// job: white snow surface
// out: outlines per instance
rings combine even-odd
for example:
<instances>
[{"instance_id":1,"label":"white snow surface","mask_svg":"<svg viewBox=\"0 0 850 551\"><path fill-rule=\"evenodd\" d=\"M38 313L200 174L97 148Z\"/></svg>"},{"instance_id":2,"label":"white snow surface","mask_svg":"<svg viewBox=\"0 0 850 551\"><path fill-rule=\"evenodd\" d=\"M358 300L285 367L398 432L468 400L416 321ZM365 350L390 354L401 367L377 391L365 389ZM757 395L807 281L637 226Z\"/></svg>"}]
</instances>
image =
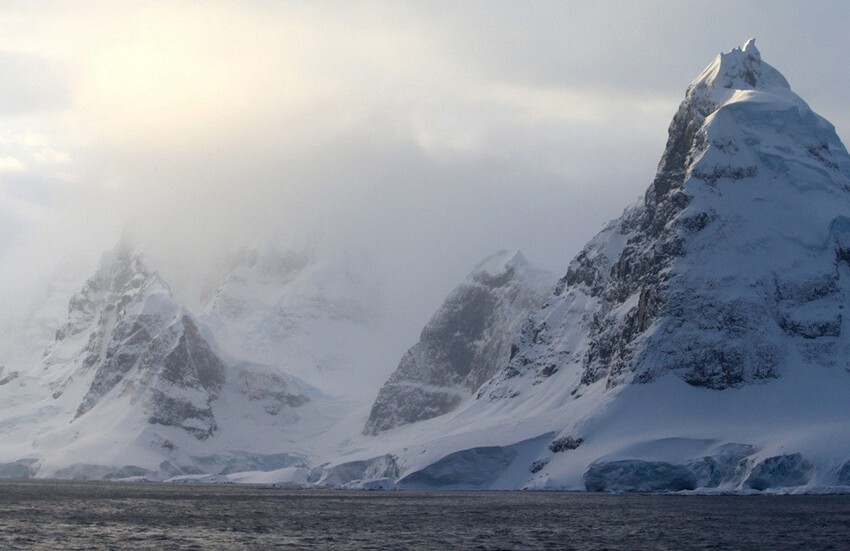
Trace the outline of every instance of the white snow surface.
<instances>
[{"instance_id":1,"label":"white snow surface","mask_svg":"<svg viewBox=\"0 0 850 551\"><path fill-rule=\"evenodd\" d=\"M291 251L269 246L261 250L244 251L237 259L213 298L205 307L199 319L209 330L223 357L272 366L284 372L297 377L333 396L355 398L372 394L391 368L382 371L375 366L390 365L397 360L394 350L388 350L382 339L382 316L378 285L363 279L359 258L352 257L343 262L332 262L313 251Z\"/></svg>"},{"instance_id":2,"label":"white snow surface","mask_svg":"<svg viewBox=\"0 0 850 551\"><path fill-rule=\"evenodd\" d=\"M339 437L333 436L329 445L317 437L331 431L354 407L346 400L329 400L320 391L274 367L242 361L223 365L222 381L212 392L192 379L174 381L171 375L146 368L150 357L159 362L187 340L187 324L198 325L194 317L172 298L167 285L156 272L148 272L138 255L120 249L105 256L97 273L72 300L67 319L41 360L0 369L0 470L23 460L32 476L69 478L142 478L158 480L203 470L214 476L221 470L258 466L271 469L304 466L336 445ZM101 373L107 361L116 361L119 368L122 354L135 355L134 363L115 380ZM153 419L172 403L178 403L176 425ZM101 392L94 392L96 379L114 381ZM198 416L179 413L182 407L197 408Z\"/></svg>"}]
</instances>

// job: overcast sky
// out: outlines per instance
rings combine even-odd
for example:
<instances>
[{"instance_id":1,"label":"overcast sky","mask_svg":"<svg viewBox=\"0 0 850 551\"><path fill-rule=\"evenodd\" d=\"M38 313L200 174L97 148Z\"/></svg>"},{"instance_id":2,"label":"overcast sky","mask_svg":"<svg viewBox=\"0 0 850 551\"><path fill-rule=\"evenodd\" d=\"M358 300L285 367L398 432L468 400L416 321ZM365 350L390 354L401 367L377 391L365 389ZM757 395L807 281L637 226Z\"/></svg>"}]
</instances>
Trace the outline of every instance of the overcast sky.
<instances>
[{"instance_id":1,"label":"overcast sky","mask_svg":"<svg viewBox=\"0 0 850 551\"><path fill-rule=\"evenodd\" d=\"M850 133L849 6L845 1L670 2L450 2L106 1L0 1L0 269L7 291L26 270L42 270L62 254L94 259L128 230L161 266L206 266L217 254L279 234L293 245L360 252L415 303L411 316L425 319L446 294L477 262L499 248L521 249L533 263L559 272L606 220L616 217L649 186L665 142L667 126L690 81L719 53L740 45L754 35L765 60L779 69L808 104L836 125L839 135Z\"/></svg>"}]
</instances>

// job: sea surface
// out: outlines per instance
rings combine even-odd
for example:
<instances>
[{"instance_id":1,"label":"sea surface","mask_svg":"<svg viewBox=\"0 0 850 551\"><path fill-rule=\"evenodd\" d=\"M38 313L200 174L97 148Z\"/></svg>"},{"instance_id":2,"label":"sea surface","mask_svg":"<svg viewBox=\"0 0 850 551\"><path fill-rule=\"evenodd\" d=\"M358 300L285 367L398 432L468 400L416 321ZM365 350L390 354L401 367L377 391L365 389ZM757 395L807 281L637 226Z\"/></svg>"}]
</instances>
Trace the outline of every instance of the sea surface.
<instances>
[{"instance_id":1,"label":"sea surface","mask_svg":"<svg viewBox=\"0 0 850 551\"><path fill-rule=\"evenodd\" d=\"M377 492L318 490L295 490L238 485L179 485L175 484L32 481L0 480L0 549L399 549L807 549L850 549L850 496L705 496L623 495L547 492Z\"/></svg>"}]
</instances>

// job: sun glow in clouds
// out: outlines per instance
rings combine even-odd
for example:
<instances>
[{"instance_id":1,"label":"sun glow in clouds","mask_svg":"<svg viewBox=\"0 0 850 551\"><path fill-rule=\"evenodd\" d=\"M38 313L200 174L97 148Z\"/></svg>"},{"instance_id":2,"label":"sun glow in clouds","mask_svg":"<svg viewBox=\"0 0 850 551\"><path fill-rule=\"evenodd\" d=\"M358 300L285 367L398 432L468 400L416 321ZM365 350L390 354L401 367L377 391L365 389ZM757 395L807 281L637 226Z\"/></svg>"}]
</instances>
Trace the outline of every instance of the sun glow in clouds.
<instances>
[{"instance_id":1,"label":"sun glow in clouds","mask_svg":"<svg viewBox=\"0 0 850 551\"><path fill-rule=\"evenodd\" d=\"M108 47L99 47L89 56L81 98L85 112L105 117L105 130L114 137L125 140L130 134L135 140L160 139L183 141L205 140L210 132L216 133L255 115L258 110L291 107L304 94L305 83L298 81L298 72L274 53L287 50L283 39L261 25L255 25L236 14L193 10L187 7L164 18L157 12L145 13L122 25L122 31L111 34ZM274 92L276 106L268 105L269 92Z\"/></svg>"}]
</instances>

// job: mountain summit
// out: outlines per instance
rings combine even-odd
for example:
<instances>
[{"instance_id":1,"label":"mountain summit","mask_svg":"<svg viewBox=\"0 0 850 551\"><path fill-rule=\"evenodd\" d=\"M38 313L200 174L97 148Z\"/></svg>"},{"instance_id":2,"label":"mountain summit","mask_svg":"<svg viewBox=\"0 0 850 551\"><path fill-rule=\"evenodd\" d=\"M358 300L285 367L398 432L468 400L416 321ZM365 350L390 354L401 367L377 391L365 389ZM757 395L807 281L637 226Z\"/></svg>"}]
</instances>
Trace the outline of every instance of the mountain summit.
<instances>
[{"instance_id":1,"label":"mountain summit","mask_svg":"<svg viewBox=\"0 0 850 551\"><path fill-rule=\"evenodd\" d=\"M508 366L479 389L476 401L449 414L417 424L399 458L401 482L416 486L675 490L716 487L754 489L850 482L850 451L846 422L850 409L850 327L844 311L850 299L850 158L833 127L792 91L785 77L765 62L752 41L717 57L689 86L669 128L669 137L654 180L643 198L597 234L574 259L548 299L523 325L511 346ZM477 461L492 474L482 479L446 475L465 472Z\"/></svg>"},{"instance_id":2,"label":"mountain summit","mask_svg":"<svg viewBox=\"0 0 850 551\"><path fill-rule=\"evenodd\" d=\"M779 377L785 369L802 369L801 365L845 363L847 340L842 336L844 293L850 283L843 274L841 236L850 204L850 158L831 125L815 113L790 88L780 73L762 61L752 39L742 48L720 56L692 83L671 125L668 142L655 179L643 200L595 237L570 265L554 296L521 335L517 353L504 380L515 374L541 371L556 359L581 371L581 386L604 380L608 387L629 381L648 382L672 370L692 385L721 389Z\"/></svg>"}]
</instances>

